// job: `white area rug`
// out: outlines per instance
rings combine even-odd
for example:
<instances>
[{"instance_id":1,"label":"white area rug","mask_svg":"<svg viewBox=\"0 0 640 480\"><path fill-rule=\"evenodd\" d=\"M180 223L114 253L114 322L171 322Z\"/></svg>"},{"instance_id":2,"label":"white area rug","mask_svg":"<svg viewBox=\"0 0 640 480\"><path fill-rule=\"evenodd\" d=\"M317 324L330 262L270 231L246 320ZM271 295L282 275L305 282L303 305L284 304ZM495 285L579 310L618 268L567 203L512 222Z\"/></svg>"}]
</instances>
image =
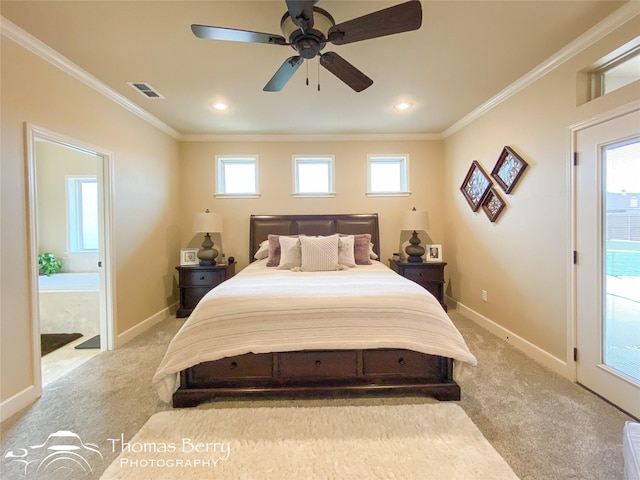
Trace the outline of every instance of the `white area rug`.
<instances>
[{"instance_id":1,"label":"white area rug","mask_svg":"<svg viewBox=\"0 0 640 480\"><path fill-rule=\"evenodd\" d=\"M176 410L154 414L130 442L115 442L116 451L123 451L104 473L102 479L299 479L425 479L486 480L518 479L514 473L458 405L451 403L413 405L214 409L198 410Z\"/></svg>"}]
</instances>

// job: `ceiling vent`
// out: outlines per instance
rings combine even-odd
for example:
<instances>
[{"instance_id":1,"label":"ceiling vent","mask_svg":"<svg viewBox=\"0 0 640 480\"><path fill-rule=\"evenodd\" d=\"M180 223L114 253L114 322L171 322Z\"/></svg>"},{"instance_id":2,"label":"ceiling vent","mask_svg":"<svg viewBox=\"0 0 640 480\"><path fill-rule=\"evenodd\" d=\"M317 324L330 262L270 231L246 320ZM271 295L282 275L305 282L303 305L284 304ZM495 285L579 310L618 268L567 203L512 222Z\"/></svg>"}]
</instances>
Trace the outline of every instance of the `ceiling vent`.
<instances>
[{"instance_id":1,"label":"ceiling vent","mask_svg":"<svg viewBox=\"0 0 640 480\"><path fill-rule=\"evenodd\" d=\"M133 88L139 92L143 95L148 98L155 99L164 99L165 97L158 92L150 85L146 82L126 82Z\"/></svg>"}]
</instances>

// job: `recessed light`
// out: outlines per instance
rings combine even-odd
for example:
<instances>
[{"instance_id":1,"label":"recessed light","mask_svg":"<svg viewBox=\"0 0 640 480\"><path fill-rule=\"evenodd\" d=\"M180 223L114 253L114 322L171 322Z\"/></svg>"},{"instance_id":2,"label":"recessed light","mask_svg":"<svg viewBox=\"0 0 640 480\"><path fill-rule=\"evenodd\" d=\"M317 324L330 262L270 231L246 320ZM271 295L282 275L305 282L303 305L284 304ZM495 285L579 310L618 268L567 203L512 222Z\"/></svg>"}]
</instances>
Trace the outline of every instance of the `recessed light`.
<instances>
[{"instance_id":1,"label":"recessed light","mask_svg":"<svg viewBox=\"0 0 640 480\"><path fill-rule=\"evenodd\" d=\"M402 102L394 105L394 109L399 110L406 110L410 108L411 108L412 104L406 102Z\"/></svg>"},{"instance_id":2,"label":"recessed light","mask_svg":"<svg viewBox=\"0 0 640 480\"><path fill-rule=\"evenodd\" d=\"M229 105L224 103L219 102L213 104L213 107L218 110L225 110L229 109Z\"/></svg>"}]
</instances>

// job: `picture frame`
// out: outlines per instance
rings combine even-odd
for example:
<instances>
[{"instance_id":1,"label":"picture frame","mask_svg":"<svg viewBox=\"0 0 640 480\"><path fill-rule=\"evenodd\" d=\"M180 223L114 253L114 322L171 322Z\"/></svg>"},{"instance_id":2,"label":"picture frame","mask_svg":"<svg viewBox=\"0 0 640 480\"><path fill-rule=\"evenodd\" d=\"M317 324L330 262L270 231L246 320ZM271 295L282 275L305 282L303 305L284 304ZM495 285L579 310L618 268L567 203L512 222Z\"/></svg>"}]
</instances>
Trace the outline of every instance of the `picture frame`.
<instances>
[{"instance_id":1,"label":"picture frame","mask_svg":"<svg viewBox=\"0 0 640 480\"><path fill-rule=\"evenodd\" d=\"M482 208L485 213L491 222L495 222L499 216L506 206L506 204L495 188L491 187L488 193L482 203Z\"/></svg>"},{"instance_id":2,"label":"picture frame","mask_svg":"<svg viewBox=\"0 0 640 480\"><path fill-rule=\"evenodd\" d=\"M442 246L438 244L427 245L425 254L425 258L427 262L442 262Z\"/></svg>"},{"instance_id":3,"label":"picture frame","mask_svg":"<svg viewBox=\"0 0 640 480\"><path fill-rule=\"evenodd\" d=\"M504 192L508 194L512 191L528 165L526 161L519 156L514 150L507 146L505 146L499 157L497 162L492 171L491 175L504 191Z\"/></svg>"},{"instance_id":4,"label":"picture frame","mask_svg":"<svg viewBox=\"0 0 640 480\"><path fill-rule=\"evenodd\" d=\"M493 183L488 175L478 161L474 160L466 176L460 189L470 206L474 212L478 211L489 190Z\"/></svg>"},{"instance_id":5,"label":"picture frame","mask_svg":"<svg viewBox=\"0 0 640 480\"><path fill-rule=\"evenodd\" d=\"M199 265L199 260L197 256L199 250L196 248L183 248L180 252L180 265L182 266L195 265Z\"/></svg>"}]
</instances>

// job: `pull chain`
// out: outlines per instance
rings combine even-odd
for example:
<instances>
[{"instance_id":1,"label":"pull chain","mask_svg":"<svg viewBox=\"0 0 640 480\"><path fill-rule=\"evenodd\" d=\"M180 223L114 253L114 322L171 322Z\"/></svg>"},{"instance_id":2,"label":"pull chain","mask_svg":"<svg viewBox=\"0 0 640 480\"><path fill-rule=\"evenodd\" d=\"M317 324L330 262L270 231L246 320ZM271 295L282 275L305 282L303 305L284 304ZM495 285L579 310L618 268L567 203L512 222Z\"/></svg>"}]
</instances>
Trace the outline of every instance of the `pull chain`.
<instances>
[{"instance_id":1,"label":"pull chain","mask_svg":"<svg viewBox=\"0 0 640 480\"><path fill-rule=\"evenodd\" d=\"M318 63L317 70L318 68L317 76L318 80L317 91L320 92L320 65L321 57L318 57Z\"/></svg>"},{"instance_id":2,"label":"pull chain","mask_svg":"<svg viewBox=\"0 0 640 480\"><path fill-rule=\"evenodd\" d=\"M309 67L308 62L305 62L306 66L306 85L309 86Z\"/></svg>"}]
</instances>

